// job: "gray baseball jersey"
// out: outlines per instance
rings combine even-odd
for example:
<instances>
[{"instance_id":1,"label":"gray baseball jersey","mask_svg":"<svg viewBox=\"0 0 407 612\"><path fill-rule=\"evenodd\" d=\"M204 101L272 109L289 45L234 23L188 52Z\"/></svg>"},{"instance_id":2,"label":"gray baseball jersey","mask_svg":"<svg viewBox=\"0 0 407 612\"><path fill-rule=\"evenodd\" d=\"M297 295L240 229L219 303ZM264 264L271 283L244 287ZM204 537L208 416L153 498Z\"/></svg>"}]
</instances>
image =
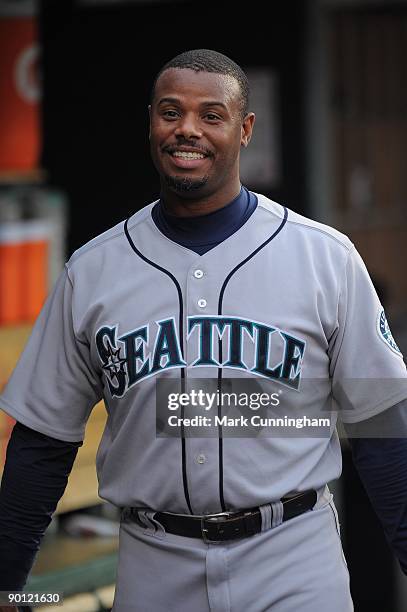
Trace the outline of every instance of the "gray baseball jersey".
<instances>
[{"instance_id":1,"label":"gray baseball jersey","mask_svg":"<svg viewBox=\"0 0 407 612\"><path fill-rule=\"evenodd\" d=\"M356 422L373 416L407 397L405 387L391 381L406 380L406 368L386 322L385 316L364 264L351 242L341 233L299 215L258 194L258 207L247 222L233 235L202 256L169 240L157 228L151 218L152 204L85 245L71 257L39 317L26 348L2 396L0 404L7 413L29 427L62 440L75 441L84 437L85 424L93 406L103 397L109 418L96 456L101 497L119 506L134 506L196 514L261 505L295 491L317 489L339 476L341 469L340 447L335 427L337 412L332 413L327 435L226 437L218 423L219 437L161 437L156 435L156 382L161 380L216 379L227 377L272 386L283 399L273 413L297 414L299 404L310 416L322 410L332 392L344 421ZM347 381L378 381L373 394ZM307 392L307 381L321 382Z\"/></svg>"}]
</instances>

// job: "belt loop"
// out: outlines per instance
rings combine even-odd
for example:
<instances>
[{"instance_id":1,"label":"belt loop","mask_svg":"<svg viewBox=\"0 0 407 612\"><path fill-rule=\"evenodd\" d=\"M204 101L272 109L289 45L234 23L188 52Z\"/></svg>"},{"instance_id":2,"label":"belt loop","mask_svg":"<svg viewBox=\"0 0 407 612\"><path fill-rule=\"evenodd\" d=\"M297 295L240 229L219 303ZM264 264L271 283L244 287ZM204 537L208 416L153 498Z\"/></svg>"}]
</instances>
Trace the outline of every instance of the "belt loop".
<instances>
[{"instance_id":1,"label":"belt loop","mask_svg":"<svg viewBox=\"0 0 407 612\"><path fill-rule=\"evenodd\" d=\"M272 522L271 527L276 527L282 524L283 520L283 516L284 512L283 505L281 501L276 501L278 502L274 502L271 504L272 516Z\"/></svg>"},{"instance_id":2,"label":"belt loop","mask_svg":"<svg viewBox=\"0 0 407 612\"><path fill-rule=\"evenodd\" d=\"M137 512L139 520L145 529L144 533L147 535L154 535L157 537L165 537L165 530L163 526L154 518L156 511L147 509L138 509Z\"/></svg>"},{"instance_id":3,"label":"belt loop","mask_svg":"<svg viewBox=\"0 0 407 612\"><path fill-rule=\"evenodd\" d=\"M262 521L261 524L261 532L266 531L270 529L272 525L272 509L270 504L264 504L266 505L259 506Z\"/></svg>"},{"instance_id":4,"label":"belt loop","mask_svg":"<svg viewBox=\"0 0 407 612\"><path fill-rule=\"evenodd\" d=\"M317 495L317 501L313 508L315 510L316 510L324 506L332 500L333 496L330 491L328 485L326 485L318 489L316 489Z\"/></svg>"}]
</instances>

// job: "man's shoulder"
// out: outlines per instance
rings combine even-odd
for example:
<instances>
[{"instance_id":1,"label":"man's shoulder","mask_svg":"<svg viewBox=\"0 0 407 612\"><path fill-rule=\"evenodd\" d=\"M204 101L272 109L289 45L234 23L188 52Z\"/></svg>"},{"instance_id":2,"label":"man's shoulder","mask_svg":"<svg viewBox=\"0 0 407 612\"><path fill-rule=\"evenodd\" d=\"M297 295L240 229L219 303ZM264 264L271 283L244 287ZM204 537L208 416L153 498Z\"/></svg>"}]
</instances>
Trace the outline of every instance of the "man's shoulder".
<instances>
[{"instance_id":1,"label":"man's shoulder","mask_svg":"<svg viewBox=\"0 0 407 612\"><path fill-rule=\"evenodd\" d=\"M302 235L307 238L325 241L329 243L335 243L339 245L347 251L351 250L354 246L349 237L331 226L325 224L304 216L272 200L261 194L256 194L260 207L281 218L284 218L284 209L286 208L287 212L287 229Z\"/></svg>"},{"instance_id":2,"label":"man's shoulder","mask_svg":"<svg viewBox=\"0 0 407 612\"><path fill-rule=\"evenodd\" d=\"M68 270L82 260L100 256L105 249L119 248L123 245L127 246L127 239L125 235L125 227L126 219L98 235L83 245L74 252L67 263ZM128 220L128 225L132 228L149 220L151 216L151 210L156 202L152 202L133 214Z\"/></svg>"}]
</instances>

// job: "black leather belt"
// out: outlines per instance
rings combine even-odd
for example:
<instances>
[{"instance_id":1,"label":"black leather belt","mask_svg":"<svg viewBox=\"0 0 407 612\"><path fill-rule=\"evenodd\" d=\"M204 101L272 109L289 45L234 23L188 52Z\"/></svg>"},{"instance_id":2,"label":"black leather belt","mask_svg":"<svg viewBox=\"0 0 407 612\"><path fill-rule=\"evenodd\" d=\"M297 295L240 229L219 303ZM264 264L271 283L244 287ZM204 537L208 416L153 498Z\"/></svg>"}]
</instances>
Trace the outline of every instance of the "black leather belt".
<instances>
[{"instance_id":1,"label":"black leather belt","mask_svg":"<svg viewBox=\"0 0 407 612\"><path fill-rule=\"evenodd\" d=\"M262 519L259 507L240 511L223 512L200 517L196 516L188 516L162 512L156 512L153 518L163 525L166 532L187 537L200 538L209 542L218 542L247 537L261 532ZM283 505L283 522L295 517L313 508L317 500L317 494L315 490L309 490L292 497L280 499Z\"/></svg>"}]
</instances>

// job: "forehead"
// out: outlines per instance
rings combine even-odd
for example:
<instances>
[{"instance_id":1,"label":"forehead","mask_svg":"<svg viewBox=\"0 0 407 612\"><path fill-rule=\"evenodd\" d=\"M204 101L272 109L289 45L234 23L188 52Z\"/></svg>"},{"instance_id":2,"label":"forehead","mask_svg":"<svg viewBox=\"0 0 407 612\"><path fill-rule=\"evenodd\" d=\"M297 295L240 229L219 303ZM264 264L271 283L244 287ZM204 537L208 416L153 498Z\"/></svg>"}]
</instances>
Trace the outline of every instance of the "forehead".
<instances>
[{"instance_id":1,"label":"forehead","mask_svg":"<svg viewBox=\"0 0 407 612\"><path fill-rule=\"evenodd\" d=\"M202 71L197 72L191 69L168 68L159 77L156 84L154 94L154 103L159 104L163 98L176 98L183 102L193 101L201 103L208 101L221 103L232 109L240 104L241 95L238 81L232 76L206 72Z\"/></svg>"}]
</instances>

